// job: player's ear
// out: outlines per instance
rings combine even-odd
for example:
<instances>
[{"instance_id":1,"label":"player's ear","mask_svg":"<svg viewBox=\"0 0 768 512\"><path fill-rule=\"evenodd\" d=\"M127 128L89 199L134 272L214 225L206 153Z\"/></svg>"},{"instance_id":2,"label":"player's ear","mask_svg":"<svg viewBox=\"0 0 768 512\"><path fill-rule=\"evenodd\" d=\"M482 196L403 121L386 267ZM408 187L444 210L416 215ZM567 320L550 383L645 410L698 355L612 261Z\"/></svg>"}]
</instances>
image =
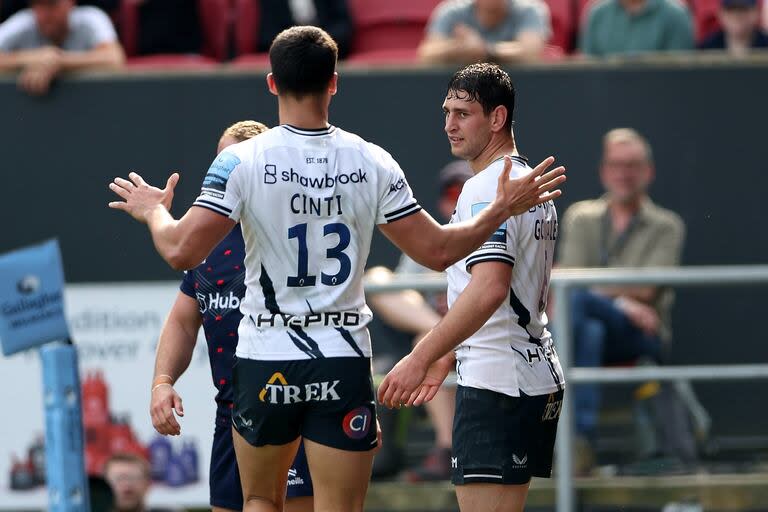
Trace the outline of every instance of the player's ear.
<instances>
[{"instance_id":1,"label":"player's ear","mask_svg":"<svg viewBox=\"0 0 768 512\"><path fill-rule=\"evenodd\" d=\"M506 107L502 105L498 105L491 113L491 127L492 131L501 131L504 127L506 123L508 112Z\"/></svg>"},{"instance_id":2,"label":"player's ear","mask_svg":"<svg viewBox=\"0 0 768 512\"><path fill-rule=\"evenodd\" d=\"M272 73L271 72L267 75L266 79L269 92L276 96L278 95L278 91L274 77Z\"/></svg>"},{"instance_id":3,"label":"player's ear","mask_svg":"<svg viewBox=\"0 0 768 512\"><path fill-rule=\"evenodd\" d=\"M335 95L337 91L338 83L338 73L334 72L332 77L329 83L328 91L330 95Z\"/></svg>"}]
</instances>

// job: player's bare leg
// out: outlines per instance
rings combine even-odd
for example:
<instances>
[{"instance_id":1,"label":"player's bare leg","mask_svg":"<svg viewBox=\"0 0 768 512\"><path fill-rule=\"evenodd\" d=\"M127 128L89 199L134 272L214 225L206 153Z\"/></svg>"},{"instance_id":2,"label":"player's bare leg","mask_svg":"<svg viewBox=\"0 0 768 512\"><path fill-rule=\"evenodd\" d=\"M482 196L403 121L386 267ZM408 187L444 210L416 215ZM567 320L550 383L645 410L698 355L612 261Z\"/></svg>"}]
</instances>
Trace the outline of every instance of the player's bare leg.
<instances>
[{"instance_id":1,"label":"player's bare leg","mask_svg":"<svg viewBox=\"0 0 768 512\"><path fill-rule=\"evenodd\" d=\"M285 501L284 512L313 512L313 506L314 500L312 496L303 496L299 497L289 498Z\"/></svg>"},{"instance_id":2,"label":"player's bare leg","mask_svg":"<svg viewBox=\"0 0 768 512\"><path fill-rule=\"evenodd\" d=\"M314 512L359 512L363 510L364 502L371 474L373 457L376 450L372 449L368 451L346 451L322 445L304 438L306 452L314 489Z\"/></svg>"},{"instance_id":3,"label":"player's bare leg","mask_svg":"<svg viewBox=\"0 0 768 512\"><path fill-rule=\"evenodd\" d=\"M281 445L270 445L255 447L250 444L233 428L232 433L244 498L243 512L282 512L284 507L288 473L298 449L301 437L287 444Z\"/></svg>"},{"instance_id":4,"label":"player's bare leg","mask_svg":"<svg viewBox=\"0 0 768 512\"><path fill-rule=\"evenodd\" d=\"M519 485L507 485L476 483L472 484L459 485L455 487L460 510L464 512L484 511L491 512L523 512L530 483Z\"/></svg>"}]
</instances>

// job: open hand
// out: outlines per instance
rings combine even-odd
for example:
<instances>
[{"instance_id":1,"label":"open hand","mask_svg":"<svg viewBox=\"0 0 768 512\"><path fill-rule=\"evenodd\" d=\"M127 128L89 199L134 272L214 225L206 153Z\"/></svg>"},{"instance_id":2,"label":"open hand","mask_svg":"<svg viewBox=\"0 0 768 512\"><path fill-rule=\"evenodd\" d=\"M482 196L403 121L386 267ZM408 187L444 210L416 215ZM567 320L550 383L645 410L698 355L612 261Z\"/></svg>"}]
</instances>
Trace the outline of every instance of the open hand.
<instances>
[{"instance_id":1,"label":"open hand","mask_svg":"<svg viewBox=\"0 0 768 512\"><path fill-rule=\"evenodd\" d=\"M450 371L455 368L455 355L451 352L436 361L428 368L422 384L412 393L410 398L406 403L407 406L413 405L418 406L433 399L439 390Z\"/></svg>"},{"instance_id":2,"label":"open hand","mask_svg":"<svg viewBox=\"0 0 768 512\"><path fill-rule=\"evenodd\" d=\"M503 170L498 180L496 201L506 208L508 216L521 215L537 205L559 197L562 193L557 187L566 181L565 168L561 166L544 173L555 161L554 157L548 157L535 167L532 172L519 178L509 179L510 172L512 167L512 160L509 156L505 156Z\"/></svg>"},{"instance_id":3,"label":"open hand","mask_svg":"<svg viewBox=\"0 0 768 512\"><path fill-rule=\"evenodd\" d=\"M126 201L114 201L109 203L109 207L127 212L138 221L145 222L147 213L158 206L162 206L169 210L173 199L174 189L179 180L179 173L173 173L168 179L164 189L160 189L146 183L141 176L132 171L129 175L130 181L119 177L109 184L109 188Z\"/></svg>"},{"instance_id":4,"label":"open hand","mask_svg":"<svg viewBox=\"0 0 768 512\"><path fill-rule=\"evenodd\" d=\"M412 393L422 384L427 372L427 364L416 357L411 353L400 360L390 371L379 386L378 393L378 398L380 403L389 408L399 408L409 402Z\"/></svg>"}]
</instances>

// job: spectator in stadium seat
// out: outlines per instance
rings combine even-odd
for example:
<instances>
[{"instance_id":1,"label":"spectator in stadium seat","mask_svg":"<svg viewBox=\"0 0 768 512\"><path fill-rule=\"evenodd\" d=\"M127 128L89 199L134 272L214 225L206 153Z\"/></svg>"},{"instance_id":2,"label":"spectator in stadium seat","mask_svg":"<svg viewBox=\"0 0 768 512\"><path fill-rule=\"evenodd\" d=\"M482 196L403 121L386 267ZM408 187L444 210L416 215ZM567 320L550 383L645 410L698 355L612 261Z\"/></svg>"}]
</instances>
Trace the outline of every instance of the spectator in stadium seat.
<instances>
[{"instance_id":1,"label":"spectator in stadium seat","mask_svg":"<svg viewBox=\"0 0 768 512\"><path fill-rule=\"evenodd\" d=\"M644 267L675 266L679 264L684 238L684 224L678 215L653 203L648 196L648 189L654 177L652 149L646 139L633 129L622 128L609 131L604 137L600 179L607 193L599 199L577 202L566 210L563 220L559 250L559 267ZM673 298L671 290L653 286L608 286L573 290L571 316L574 345L574 365L582 367L598 367L605 364L626 362L644 357L659 362L662 351L662 343L670 338L670 311ZM594 439L601 392L598 384L579 384L574 390L577 431L589 445Z\"/></svg>"},{"instance_id":2,"label":"spectator in stadium seat","mask_svg":"<svg viewBox=\"0 0 768 512\"><path fill-rule=\"evenodd\" d=\"M387 325L407 334L413 339L414 344L435 326L447 311L447 298L445 293L439 293L424 295L414 290L408 290L397 293L370 294L367 298L374 313L380 316ZM435 445L421 465L406 472L406 479L413 482L449 479L451 475L451 465L452 427L456 394L455 387L447 387L440 390L432 401L426 403L425 407L435 432ZM449 164L442 169L439 176L440 197L438 203L438 209L444 220L450 220L463 185L473 174L467 161L459 160ZM399 274L418 274L432 272L403 254L394 273L385 267L374 267L367 272L367 277L371 282L384 283L390 281L392 276Z\"/></svg>"},{"instance_id":3,"label":"spectator in stadium seat","mask_svg":"<svg viewBox=\"0 0 768 512\"><path fill-rule=\"evenodd\" d=\"M547 5L539 0L445 0L434 11L427 27L426 35L419 48L419 56L423 61L431 63L471 63L481 61L507 63L537 60L551 34L549 11Z\"/></svg>"},{"instance_id":4,"label":"spectator in stadium seat","mask_svg":"<svg viewBox=\"0 0 768 512\"><path fill-rule=\"evenodd\" d=\"M722 0L719 17L722 29L708 37L699 47L704 50L725 50L735 56L742 56L746 54L752 49L768 49L768 34L759 27L760 15L756 0Z\"/></svg>"},{"instance_id":5,"label":"spectator in stadium seat","mask_svg":"<svg viewBox=\"0 0 768 512\"><path fill-rule=\"evenodd\" d=\"M30 94L42 95L48 91L53 80L62 72L89 69L114 69L123 65L124 55L109 17L99 9L92 7L76 7L73 0L32 0L30 9L21 10L0 25L0 71L20 70L19 86Z\"/></svg>"},{"instance_id":6,"label":"spectator in stadium seat","mask_svg":"<svg viewBox=\"0 0 768 512\"><path fill-rule=\"evenodd\" d=\"M175 512L170 509L147 508L145 501L151 484L150 469L149 463L143 458L134 454L115 454L105 463L104 477L112 489L114 496L114 505L110 512Z\"/></svg>"},{"instance_id":7,"label":"spectator in stadium seat","mask_svg":"<svg viewBox=\"0 0 768 512\"><path fill-rule=\"evenodd\" d=\"M315 25L327 31L337 43L340 58L345 58L349 53L354 29L347 0L260 0L260 23L257 47L259 52L267 52L275 37L282 31L295 25Z\"/></svg>"},{"instance_id":8,"label":"spectator in stadium seat","mask_svg":"<svg viewBox=\"0 0 768 512\"><path fill-rule=\"evenodd\" d=\"M582 54L599 57L614 55L630 55L647 53L690 50L694 48L694 31L691 15L687 7L680 0L601 0L594 3L586 14L586 21L583 25L580 46Z\"/></svg>"}]
</instances>

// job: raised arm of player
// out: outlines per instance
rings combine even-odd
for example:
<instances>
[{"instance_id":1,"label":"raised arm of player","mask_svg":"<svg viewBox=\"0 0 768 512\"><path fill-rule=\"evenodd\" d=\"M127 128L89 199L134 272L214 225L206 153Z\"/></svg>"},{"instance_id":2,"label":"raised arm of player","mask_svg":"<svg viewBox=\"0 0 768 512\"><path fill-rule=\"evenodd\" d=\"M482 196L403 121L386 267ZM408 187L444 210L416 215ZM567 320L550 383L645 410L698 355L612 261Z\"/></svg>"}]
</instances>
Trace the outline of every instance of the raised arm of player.
<instances>
[{"instance_id":1,"label":"raised arm of player","mask_svg":"<svg viewBox=\"0 0 768 512\"><path fill-rule=\"evenodd\" d=\"M512 164L512 159L506 156L504 169L499 178L496 198L481 214L468 221L454 224L440 225L427 213L422 210L414 214L393 222L379 225L379 229L399 248L417 262L433 270L442 271L454 263L465 257L487 240L494 231L509 217L524 213L532 207L560 196L562 192L556 188L565 181L565 170L562 166L544 173L554 162L554 157L549 157L540 163L531 173L516 179L508 179Z\"/></svg>"},{"instance_id":2,"label":"raised arm of player","mask_svg":"<svg viewBox=\"0 0 768 512\"><path fill-rule=\"evenodd\" d=\"M201 207L192 206L180 220L174 219L169 212L175 187L179 179L178 173L174 173L170 176L164 189L160 189L146 183L140 175L132 171L129 175L130 181L117 177L108 187L125 201L109 202L109 207L127 212L137 220L147 224L158 252L171 267L177 270L184 270L192 268L199 264L224 237L229 233L236 223L229 218Z\"/></svg>"},{"instance_id":3,"label":"raised arm of player","mask_svg":"<svg viewBox=\"0 0 768 512\"><path fill-rule=\"evenodd\" d=\"M444 317L427 335L418 342L410 354L401 359L388 374L379 387L378 394L379 402L390 408L402 405L418 405L432 398L442 382L429 382L420 388L430 366L448 353L483 326L506 299L509 293L513 267L506 263L490 261L476 264L472 267L470 282ZM418 389L420 393L413 393Z\"/></svg>"},{"instance_id":4,"label":"raised arm of player","mask_svg":"<svg viewBox=\"0 0 768 512\"><path fill-rule=\"evenodd\" d=\"M151 396L150 413L153 426L158 433L165 435L180 435L180 426L173 412L183 417L183 407L181 398L174 388L173 385L189 366L193 354L198 332L202 322L197 301L180 291L161 331L157 348Z\"/></svg>"}]
</instances>

